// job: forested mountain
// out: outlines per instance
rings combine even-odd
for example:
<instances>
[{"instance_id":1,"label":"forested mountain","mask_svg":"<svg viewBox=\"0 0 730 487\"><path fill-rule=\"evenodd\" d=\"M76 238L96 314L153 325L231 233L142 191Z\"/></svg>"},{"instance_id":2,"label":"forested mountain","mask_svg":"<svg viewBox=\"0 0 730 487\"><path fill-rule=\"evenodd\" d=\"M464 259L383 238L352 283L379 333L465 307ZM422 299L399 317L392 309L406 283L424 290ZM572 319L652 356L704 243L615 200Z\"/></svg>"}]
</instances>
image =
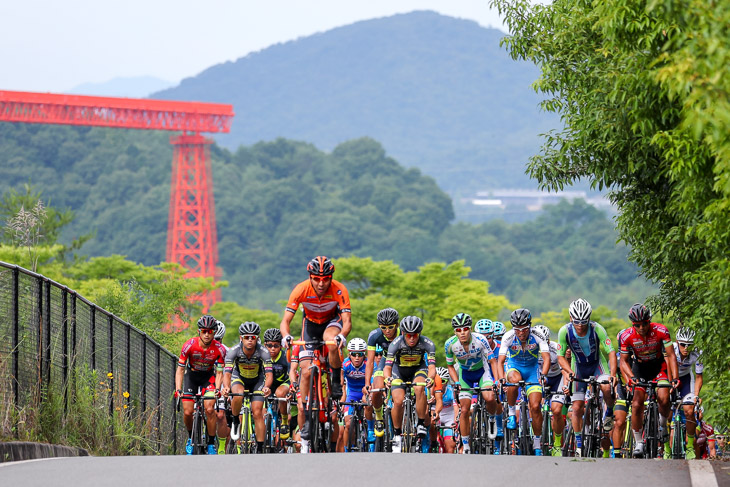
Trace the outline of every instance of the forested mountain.
<instances>
[{"instance_id":1,"label":"forested mountain","mask_svg":"<svg viewBox=\"0 0 730 487\"><path fill-rule=\"evenodd\" d=\"M440 187L455 196L470 194L473 190L500 187L536 187L524 174L525 162L540 149L539 134L557 126L557 120L538 110L539 99L529 85L538 78L538 71L533 65L513 61L499 44L504 32L479 26L476 22L443 16L433 12L423 11L364 21L264 49L232 62L216 65L170 89L154 94L153 98L233 103L236 114L230 134L216 137L219 142L230 149L283 137L308 141L327 151L347 140L368 136L381 142L388 153L406 167L416 167L435 178Z\"/></svg>"},{"instance_id":2,"label":"forested mountain","mask_svg":"<svg viewBox=\"0 0 730 487\"><path fill-rule=\"evenodd\" d=\"M379 142L366 138L341 143L329 154L310 144L283 139L241 147L234 154L213 144L211 148L221 266L230 285L223 298L253 307L281 308L277 301L287 298L292 284L306 277L304 264L314 255L371 257L377 260L390 260L410 271L427 262L464 260L472 270L470 278L490 281L490 291L538 311L563 308L577 294L620 310L645 297L649 287L636 277L635 267L626 261L626 248L616 245L612 224L604 214L580 202L558 205L533 222L509 225L498 221L476 226L464 223L450 224L453 217L451 201L430 177L423 176L417 169L407 169L388 156ZM172 151L166 134L138 131L0 123L0 194L31 181L55 207L74 209L77 218L61 236L65 242L94 230L97 235L82 248L82 254L94 256L121 254L149 266L164 260L167 227Z\"/></svg>"}]
</instances>

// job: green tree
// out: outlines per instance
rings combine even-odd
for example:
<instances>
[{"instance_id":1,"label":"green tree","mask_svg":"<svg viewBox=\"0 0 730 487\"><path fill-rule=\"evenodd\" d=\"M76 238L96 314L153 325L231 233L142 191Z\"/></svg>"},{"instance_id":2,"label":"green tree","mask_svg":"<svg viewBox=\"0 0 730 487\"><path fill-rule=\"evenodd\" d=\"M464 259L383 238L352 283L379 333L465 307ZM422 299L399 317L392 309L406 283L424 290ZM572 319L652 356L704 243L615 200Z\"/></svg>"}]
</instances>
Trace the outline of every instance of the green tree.
<instances>
[{"instance_id":1,"label":"green tree","mask_svg":"<svg viewBox=\"0 0 730 487\"><path fill-rule=\"evenodd\" d=\"M697 339L705 354L706 373L713 388L712 408L716 418L727 423L730 417L730 370L727 366L730 344L725 338L724 322L729 309L730 257L730 72L730 2L611 0L600 2L558 0L548 5L532 5L526 0L491 0L504 17L512 35L504 40L513 58L533 60L543 72L534 87L546 97L542 104L546 110L559 113L565 128L548 134L541 154L531 159L528 171L545 188L559 189L584 178L594 187L607 190L620 212L617 222L620 237L631 247L630 257L649 280L662 284L653 304L668 315L673 315L698 331Z\"/></svg>"}]
</instances>

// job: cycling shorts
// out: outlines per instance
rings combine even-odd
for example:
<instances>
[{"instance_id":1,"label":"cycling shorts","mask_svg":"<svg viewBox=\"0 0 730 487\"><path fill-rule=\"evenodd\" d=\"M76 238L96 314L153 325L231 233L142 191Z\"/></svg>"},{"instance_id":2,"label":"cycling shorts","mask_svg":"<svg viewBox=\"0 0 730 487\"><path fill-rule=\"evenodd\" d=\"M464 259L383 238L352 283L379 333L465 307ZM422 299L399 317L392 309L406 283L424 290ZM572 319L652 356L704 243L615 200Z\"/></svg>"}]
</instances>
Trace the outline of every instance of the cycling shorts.
<instances>
[{"instance_id":1,"label":"cycling shorts","mask_svg":"<svg viewBox=\"0 0 730 487\"><path fill-rule=\"evenodd\" d=\"M254 393L250 401L255 402L264 402L264 397L261 391L265 384L265 376L262 372L257 378L249 379L244 379L239 376L236 369L233 370L231 382L232 386L236 384L243 386L245 391Z\"/></svg>"},{"instance_id":2,"label":"cycling shorts","mask_svg":"<svg viewBox=\"0 0 730 487\"><path fill-rule=\"evenodd\" d=\"M508 362L507 371L507 376L513 371L518 372L524 381L536 384L527 387L527 391L528 396L533 393L538 393L542 394L542 387L537 383L539 382L538 375L538 369L537 365L531 366L524 366Z\"/></svg>"},{"instance_id":3,"label":"cycling shorts","mask_svg":"<svg viewBox=\"0 0 730 487\"><path fill-rule=\"evenodd\" d=\"M563 376L564 375L560 374L552 377L546 377L546 385L549 387L550 391L554 391L558 392L562 391L563 387ZM551 404L556 403L565 404L565 395L561 393L552 395Z\"/></svg>"},{"instance_id":4,"label":"cycling shorts","mask_svg":"<svg viewBox=\"0 0 730 487\"><path fill-rule=\"evenodd\" d=\"M362 400L363 396L362 390L356 391L358 390L353 390L348 388L347 392L346 401L349 402L357 402ZM354 407L349 405L345 407L344 415L346 416L353 415Z\"/></svg>"},{"instance_id":5,"label":"cycling shorts","mask_svg":"<svg viewBox=\"0 0 730 487\"><path fill-rule=\"evenodd\" d=\"M280 386L285 385L290 386L290 380L288 376L287 376L286 380L282 381L280 381L274 380L271 387L271 391L273 392L277 390Z\"/></svg>"},{"instance_id":6,"label":"cycling shorts","mask_svg":"<svg viewBox=\"0 0 730 487\"><path fill-rule=\"evenodd\" d=\"M189 402L194 401L194 397L200 388L206 398L210 397L212 400L215 396L215 370L207 371L193 371L189 369L186 369L183 382L183 392L182 401Z\"/></svg>"},{"instance_id":7,"label":"cycling shorts","mask_svg":"<svg viewBox=\"0 0 730 487\"><path fill-rule=\"evenodd\" d=\"M638 378L646 382L656 380L659 382L668 382L667 367L666 361L662 358L661 359L647 362L641 362L635 361L632 367L632 373ZM645 391L645 388L641 387L636 387L636 390L640 390Z\"/></svg>"},{"instance_id":8,"label":"cycling shorts","mask_svg":"<svg viewBox=\"0 0 730 487\"><path fill-rule=\"evenodd\" d=\"M582 364L576 364L575 373L575 377L581 379L587 379L592 376L596 377L598 381L608 380L609 378L608 371L604 369L604 368L600 360L594 363ZM588 384L581 382L574 382L574 392L572 396L572 401L584 401Z\"/></svg>"},{"instance_id":9,"label":"cycling shorts","mask_svg":"<svg viewBox=\"0 0 730 487\"><path fill-rule=\"evenodd\" d=\"M680 383L677 389L680 397L684 398L689 395L693 394L692 385L692 378L691 372L679 378ZM688 401L684 401L685 403Z\"/></svg>"},{"instance_id":10,"label":"cycling shorts","mask_svg":"<svg viewBox=\"0 0 730 487\"><path fill-rule=\"evenodd\" d=\"M385 367L386 359L386 355L383 355L379 361L377 363L374 368L374 372L372 377L382 377L383 375L383 371Z\"/></svg>"},{"instance_id":11,"label":"cycling shorts","mask_svg":"<svg viewBox=\"0 0 730 487\"><path fill-rule=\"evenodd\" d=\"M400 367L397 363L393 365L392 372L393 380L391 384L391 389L406 389L402 382L424 382L428 376L428 365L425 360L420 366L414 367ZM415 380L417 376L419 380Z\"/></svg>"},{"instance_id":12,"label":"cycling shorts","mask_svg":"<svg viewBox=\"0 0 730 487\"><path fill-rule=\"evenodd\" d=\"M491 374L488 368L484 367L476 370L466 370L462 368L459 369L459 382L461 389L459 393L459 400L471 398L475 393L467 389L474 388L489 388L493 386L494 382Z\"/></svg>"},{"instance_id":13,"label":"cycling shorts","mask_svg":"<svg viewBox=\"0 0 730 487\"><path fill-rule=\"evenodd\" d=\"M627 395L627 390L626 386L622 381L618 380L616 388L616 400L614 410L619 411L628 412Z\"/></svg>"},{"instance_id":14,"label":"cycling shorts","mask_svg":"<svg viewBox=\"0 0 730 487\"><path fill-rule=\"evenodd\" d=\"M331 322L319 324L311 321L304 317L301 336L301 341L323 340L323 336L326 329L332 327L336 328L338 332L342 330L342 317L338 314ZM305 344L300 350L299 355L299 359L302 360L310 358L314 356L314 346L310 344Z\"/></svg>"}]
</instances>

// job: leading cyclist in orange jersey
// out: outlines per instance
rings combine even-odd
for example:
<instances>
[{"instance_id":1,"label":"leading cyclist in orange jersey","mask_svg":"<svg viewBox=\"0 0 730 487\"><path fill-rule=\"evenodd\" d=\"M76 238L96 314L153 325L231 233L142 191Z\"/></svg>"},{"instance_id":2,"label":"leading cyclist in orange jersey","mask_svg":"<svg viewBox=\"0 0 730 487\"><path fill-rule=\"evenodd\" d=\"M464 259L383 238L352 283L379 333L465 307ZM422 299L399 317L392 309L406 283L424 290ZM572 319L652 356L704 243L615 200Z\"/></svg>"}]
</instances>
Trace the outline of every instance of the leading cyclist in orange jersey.
<instances>
[{"instance_id":1,"label":"leading cyclist in orange jersey","mask_svg":"<svg viewBox=\"0 0 730 487\"><path fill-rule=\"evenodd\" d=\"M348 291L344 285L332 278L335 268L331 260L324 256L317 256L308 263L309 279L298 284L290 295L280 327L283 337L282 344L287 347L291 345L290 324L300 304L304 311L301 340L308 341L315 340L336 341L339 348L344 346L351 327L351 311ZM330 346L328 355L332 374L332 389L333 397L340 397L342 393L340 381L342 362L338 348ZM308 367L314 354L314 347L308 344L300 354L301 373L299 391L308 391L310 375Z\"/></svg>"}]
</instances>

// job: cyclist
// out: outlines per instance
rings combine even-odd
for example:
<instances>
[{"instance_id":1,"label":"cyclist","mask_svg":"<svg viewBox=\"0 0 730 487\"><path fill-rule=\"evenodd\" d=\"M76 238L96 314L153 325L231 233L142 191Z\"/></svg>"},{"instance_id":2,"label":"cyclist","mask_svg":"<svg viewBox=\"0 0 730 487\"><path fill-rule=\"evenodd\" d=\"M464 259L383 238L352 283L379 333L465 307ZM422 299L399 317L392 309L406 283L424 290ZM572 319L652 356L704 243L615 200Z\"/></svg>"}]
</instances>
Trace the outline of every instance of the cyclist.
<instances>
[{"instance_id":1,"label":"cyclist","mask_svg":"<svg viewBox=\"0 0 730 487\"><path fill-rule=\"evenodd\" d=\"M455 334L446 341L444 346L447 367L451 378L457 384L457 389L463 389L458 393L461 410L459 426L462 442L462 452L466 454L470 453L470 429L472 388L489 389L480 392L486 403L486 408L489 415L489 435L493 438L497 436L495 415L497 410L497 403L496 396L492 388L494 384L494 377L498 376L496 360L488 341L483 335L471 332L472 322L470 315L463 313L459 313L452 318L452 327ZM458 374L454 367L455 358L459 365Z\"/></svg>"},{"instance_id":2,"label":"cyclist","mask_svg":"<svg viewBox=\"0 0 730 487\"><path fill-rule=\"evenodd\" d=\"M715 459L717 455L716 440L714 429L711 425L703 421L704 410L704 406L698 406L697 411L698 429L696 447L697 458L704 459Z\"/></svg>"},{"instance_id":3,"label":"cyclist","mask_svg":"<svg viewBox=\"0 0 730 487\"><path fill-rule=\"evenodd\" d=\"M616 353L604 327L595 321L591 321L592 307L588 301L580 298L571 303L569 307L570 322L559 329L558 337L558 360L563 371L564 386L566 393L573 376L580 379L586 379L592 376L601 381L610 380L609 384L600 385L606 407L605 415L603 419L603 428L607 433L613 429L613 408L616 401L611 391L615 384L618 365ZM584 408L587 384L576 381L572 401L572 422L575 438L576 456L581 455ZM606 437L601 441L605 457L610 456L610 441ZM573 366L564 356L568 349L571 353Z\"/></svg>"},{"instance_id":4,"label":"cyclist","mask_svg":"<svg viewBox=\"0 0 730 487\"><path fill-rule=\"evenodd\" d=\"M633 453L635 457L643 456L643 442L642 438L644 403L646 396L646 389L636 386L636 377L646 382L655 380L661 383L672 382L676 388L677 362L669 331L663 324L651 322L651 312L645 305L637 303L630 308L628 316L632 323L632 328L623 337L620 368L625 380L634 390L631 425L636 444ZM667 420L671 412L670 391L666 388L661 388L656 390L660 419L659 424L660 436L665 444L668 438ZM630 353L634 356L633 366L629 364Z\"/></svg>"},{"instance_id":5,"label":"cyclist","mask_svg":"<svg viewBox=\"0 0 730 487\"><path fill-rule=\"evenodd\" d=\"M698 401L703 382L703 373L704 367L701 361L701 351L694 349L695 332L684 326L678 329L676 333L676 341L673 345L678 364L679 394L683 399L683 408L686 421L687 446L686 451L686 459L696 459L694 448L696 430L695 413L695 405ZM669 449L665 448L665 458L669 457Z\"/></svg>"},{"instance_id":6,"label":"cyclist","mask_svg":"<svg viewBox=\"0 0 730 487\"><path fill-rule=\"evenodd\" d=\"M225 390L238 394L248 391L254 394L251 399L251 412L254 420L255 432L258 453L263 453L263 440L265 436L265 426L263 412L264 398L270 395L273 382L273 371L270 353L259 343L260 327L256 322L246 321L239 326L240 342L229 350L225 362L224 380ZM234 396L231 402L231 406L233 417L231 432L231 439L235 441L240 437L240 414L243 400L242 396Z\"/></svg>"},{"instance_id":7,"label":"cyclist","mask_svg":"<svg viewBox=\"0 0 730 487\"><path fill-rule=\"evenodd\" d=\"M264 333L264 344L271 357L272 365L273 381L271 388L277 398L282 399L287 397L290 389L289 372L289 363L285 354L282 350L282 344L283 336L278 328L269 328ZM286 441L290 436L290 432L288 412L289 408L288 401L278 401L279 415L281 419L281 424L279 428L279 438Z\"/></svg>"},{"instance_id":8,"label":"cyclist","mask_svg":"<svg viewBox=\"0 0 730 487\"><path fill-rule=\"evenodd\" d=\"M495 359L499 356L499 344L494 338L495 323L488 319L480 319L475 325L475 331L485 336L487 339L494 355ZM496 421L497 431L497 435L495 441L495 454L499 454L500 448L500 443L503 437L503 409L501 400L497 397ZM503 333L503 331L500 335L500 340ZM504 328L502 324L498 322L500 325Z\"/></svg>"},{"instance_id":9,"label":"cyclist","mask_svg":"<svg viewBox=\"0 0 730 487\"><path fill-rule=\"evenodd\" d=\"M506 328L504 324L500 322L496 321L493 324L493 335L494 345L493 349L496 356L500 355L499 354L501 343L503 336L506 332Z\"/></svg>"},{"instance_id":10,"label":"cyclist","mask_svg":"<svg viewBox=\"0 0 730 487\"><path fill-rule=\"evenodd\" d=\"M501 384L507 380L511 383L516 383L522 380L535 384L527 387L526 393L528 397L532 428L535 434L533 444L536 456L542 456L540 445L542 429L542 390L540 385L535 383L541 380L538 364L539 356L543 357L542 376L548 373L550 365L550 356L548 344L540 337L531 332L531 314L528 309L520 308L512 312L510 318L512 329L505 334L501 343L499 355L498 369ZM517 428L516 413L516 404L518 393L517 387L509 387L506 394L509 407L508 414L508 428L513 430Z\"/></svg>"},{"instance_id":11,"label":"cyclist","mask_svg":"<svg viewBox=\"0 0 730 487\"><path fill-rule=\"evenodd\" d=\"M198 321L198 336L190 339L182 346L175 377L176 397L182 397L184 422L188 432L188 439L186 445L186 454L191 455L193 451L192 438L194 403L194 397L199 388L203 390L207 432L207 453L211 455L218 454L215 445L215 437L217 418L214 410L215 404L215 397L220 390L223 377L223 367L225 352L221 344L213 338L217 327L217 321L212 315L203 315Z\"/></svg>"},{"instance_id":12,"label":"cyclist","mask_svg":"<svg viewBox=\"0 0 730 487\"><path fill-rule=\"evenodd\" d=\"M283 337L282 345L289 346L293 340L290 334L290 324L298 308L302 305L304 313L301 337L303 341L321 340L337 342L339 348L344 346L351 327L351 311L348 290L343 284L332 279L336 268L331 260L324 256L317 256L308 263L307 268L309 279L298 284L291 293L280 326ZM332 389L333 397L341 397L341 368L342 362L338 348L332 347L329 351L329 363L332 373ZM306 345L300 353L301 369L300 390L308 392L310 379L309 364L314 356L313 345Z\"/></svg>"},{"instance_id":13,"label":"cyclist","mask_svg":"<svg viewBox=\"0 0 730 487\"><path fill-rule=\"evenodd\" d=\"M365 375L366 367L366 360L365 356L367 348L367 344L362 338L353 338L347 345L348 357L343 363L342 370L343 390L347 390L340 400L354 403L363 399L366 381ZM345 410L344 429L344 445L348 445L349 437L349 429L353 407L348 405Z\"/></svg>"},{"instance_id":14,"label":"cyclist","mask_svg":"<svg viewBox=\"0 0 730 487\"><path fill-rule=\"evenodd\" d=\"M549 387L550 391L559 392L563 390L563 375L558 360L559 343L550 340L551 331L546 325L537 325L533 327L533 332L543 339L548 344L550 356L550 367L545 379L545 383ZM552 414L551 421L551 426L553 431L554 441L552 449L549 453L553 456L562 456L562 435L565 425L565 421L562 414L565 401L565 396L559 393L553 395L550 402L550 406ZM542 369L543 362L542 355L538 361L538 366Z\"/></svg>"},{"instance_id":15,"label":"cyclist","mask_svg":"<svg viewBox=\"0 0 730 487\"><path fill-rule=\"evenodd\" d=\"M455 396L454 391L450 383L450 375L448 369L444 367L437 367L435 380L434 393L436 400L434 415L432 423L437 427L444 428L442 433L444 453L454 453L456 446L454 438L455 414Z\"/></svg>"},{"instance_id":16,"label":"cyclist","mask_svg":"<svg viewBox=\"0 0 730 487\"><path fill-rule=\"evenodd\" d=\"M218 407L216 411L217 421L218 453L223 455L225 452L225 448L230 432L230 427L226 419L227 407L225 398L221 395L218 399ZM224 323L219 320L216 320L216 329L214 339L220 343L224 351L224 358L228 351L228 347L222 343L226 330Z\"/></svg>"},{"instance_id":17,"label":"cyclist","mask_svg":"<svg viewBox=\"0 0 730 487\"><path fill-rule=\"evenodd\" d=\"M377 315L378 327L369 333L367 341L367 356L365 380L366 388L372 383L372 389L384 389L383 371L386 359L384 353L381 359L376 361L376 353L378 346L385 352L398 334L399 313L393 308L386 308L379 311ZM383 400L384 396L382 391L377 391L372 393L371 399L375 417L374 432L375 436L382 437L384 433L383 406Z\"/></svg>"},{"instance_id":18,"label":"cyclist","mask_svg":"<svg viewBox=\"0 0 730 487\"><path fill-rule=\"evenodd\" d=\"M400 323L400 335L391 344L388 349L385 366L383 372L385 383L390 386L393 404L391 413L394 431L394 436L392 442L392 453L401 453L402 438L403 402L405 395L405 389L402 382L416 382L420 376L430 388L434 382L436 370L435 363L435 347L432 341L421 334L423 327L423 321L415 316L405 316ZM413 386L416 398L417 428L417 434L422 438L427 435L425 421L427 410L427 399L423 386Z\"/></svg>"}]
</instances>

